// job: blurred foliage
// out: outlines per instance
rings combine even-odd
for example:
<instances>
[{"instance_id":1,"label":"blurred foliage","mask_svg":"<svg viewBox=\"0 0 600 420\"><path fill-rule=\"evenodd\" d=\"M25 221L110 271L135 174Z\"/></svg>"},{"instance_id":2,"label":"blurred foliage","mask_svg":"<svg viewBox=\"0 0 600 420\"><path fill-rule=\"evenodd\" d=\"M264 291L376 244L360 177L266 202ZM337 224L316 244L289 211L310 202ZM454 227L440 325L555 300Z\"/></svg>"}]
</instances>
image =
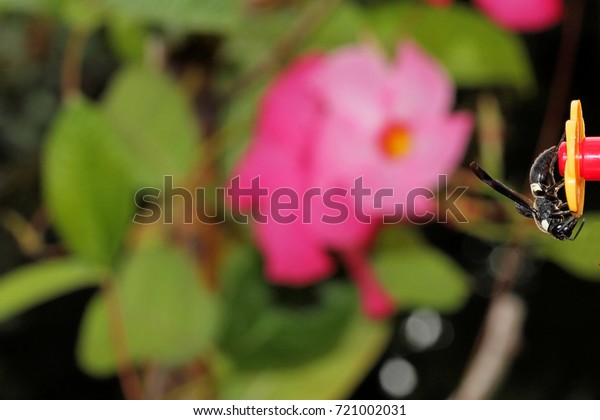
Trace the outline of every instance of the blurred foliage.
<instances>
[{"instance_id":1,"label":"blurred foliage","mask_svg":"<svg viewBox=\"0 0 600 420\"><path fill-rule=\"evenodd\" d=\"M470 288L468 275L463 269L444 253L429 245L417 229L407 228L400 229L387 227L379 235L373 254L373 265L379 279L387 291L397 302L401 307L408 308L428 307L443 312L450 312L460 309L468 297Z\"/></svg>"},{"instance_id":2,"label":"blurred foliage","mask_svg":"<svg viewBox=\"0 0 600 420\"><path fill-rule=\"evenodd\" d=\"M102 274L100 270L95 270L89 266L73 259L54 259L15 270L2 278L0 300L0 320L5 320L20 313L29 308L39 304L54 297L71 292L76 289L94 286L98 284Z\"/></svg>"},{"instance_id":3,"label":"blurred foliage","mask_svg":"<svg viewBox=\"0 0 600 420\"><path fill-rule=\"evenodd\" d=\"M337 342L335 347L321 357L299 366L281 369L266 369L256 372L239 372L227 376L222 386L222 397L229 399L335 399L341 396L348 395L380 356L392 332L389 324L371 322L365 319L363 315L356 313L347 320L349 324Z\"/></svg>"},{"instance_id":4,"label":"blurred foliage","mask_svg":"<svg viewBox=\"0 0 600 420\"><path fill-rule=\"evenodd\" d=\"M249 250L242 250L228 259L227 272L223 275L224 289L223 296L225 312L227 317L222 328L221 346L239 368L246 369L255 369L292 366L303 363L329 351L344 333L348 323L352 317L357 306L357 301L354 290L349 283L330 282L315 286L305 300L291 305L285 305L277 301L275 291L267 285L264 279L259 256Z\"/></svg>"},{"instance_id":5,"label":"blurred foliage","mask_svg":"<svg viewBox=\"0 0 600 420\"><path fill-rule=\"evenodd\" d=\"M397 300L398 304L405 308L428 307L442 311L452 311L461 308L468 297L469 287L466 276L462 269L443 253L432 248L426 247L395 249L389 249L375 255L373 262L377 273L387 291Z\"/></svg>"},{"instance_id":6,"label":"blurred foliage","mask_svg":"<svg viewBox=\"0 0 600 420\"><path fill-rule=\"evenodd\" d=\"M46 145L42 177L47 205L57 229L71 250L77 255L93 263L110 266L125 235L125 229L129 222L132 209L130 181L126 163L118 152L119 139L107 118L92 105L80 100L67 104L56 120Z\"/></svg>"},{"instance_id":7,"label":"blurred foliage","mask_svg":"<svg viewBox=\"0 0 600 420\"><path fill-rule=\"evenodd\" d=\"M139 68L123 69L115 78L102 103L104 112L110 119L120 136L119 143L112 146L116 149L122 148L123 158L128 160L127 165L136 188L162 186L164 174L172 175L176 183L184 180L196 163L200 155L199 150L200 136L194 116L187 99L172 81L160 73Z\"/></svg>"},{"instance_id":8,"label":"blurred foliage","mask_svg":"<svg viewBox=\"0 0 600 420\"><path fill-rule=\"evenodd\" d=\"M596 281L600 280L600 257L597 253L597 248L600 243L600 214L596 213L587 213L584 217L585 223L580 234L576 240L566 246L560 242L544 236L541 237L537 236L533 238L532 245L534 245L536 252L542 257L552 261L577 277Z\"/></svg>"},{"instance_id":9,"label":"blurred foliage","mask_svg":"<svg viewBox=\"0 0 600 420\"><path fill-rule=\"evenodd\" d=\"M281 398L342 398L352 391L380 357L392 332L389 323L368 321L359 311L355 288L344 273L301 291L267 285L260 256L247 244L234 243L226 232L218 271L196 255L213 249L209 231L193 242L176 228L162 230L150 240L131 221L135 204L132 197L139 187L161 186L164 175L174 175L176 183L188 183L196 174L206 174L208 187L219 186L248 144L262 94L278 70L297 55L310 51L325 51L359 41L374 43L390 54L400 40L411 39L426 48L448 71L460 89L508 89L523 94L535 90L535 81L521 36L502 30L464 3L438 10L416 1L383 2L367 7L351 1L288 1L262 9L240 0L0 0L0 11L9 25L0 27L2 71L0 90L2 140L18 148L41 143L36 136L49 125L41 152L42 205L49 213L52 225L70 255L56 259L44 259L0 277L0 320L6 320L35 306L76 289L101 286L87 307L81 325L77 355L82 367L92 375L111 376L119 369L114 350L114 322L122 325L131 360L139 368L158 363L172 370L200 360L214 377L178 394L182 397L211 396L240 399ZM424 306L447 312L458 311L470 295L470 276L445 253L429 244L415 228L393 226L385 229L370 257L381 282L403 310ZM67 43L69 34L81 34L90 44L97 36L107 41L119 67L98 99L80 95L64 98L58 110L58 83L27 92L20 103L18 118L9 117L13 108L7 93L42 77L26 54L25 29L10 22L16 16L50 25L49 35ZM600 279L596 250L600 233L600 216L591 214L578 240L568 246L544 235L511 235L522 226L515 216L504 224L491 220L454 228L488 241L510 240L534 247L540 258L548 259L581 278ZM202 92L212 90L222 108L210 124L199 116L197 97L185 89L183 71L175 71L166 58L187 36L198 35L215 48L214 60L193 80ZM165 64L155 59L156 49L164 52ZM217 272L219 286L211 285L210 273ZM198 391L204 386L214 387L216 393Z\"/></svg>"},{"instance_id":10,"label":"blurred foliage","mask_svg":"<svg viewBox=\"0 0 600 420\"><path fill-rule=\"evenodd\" d=\"M114 297L120 309L130 355L135 363L152 362L176 365L187 361L211 346L214 339L218 317L218 304L208 291L197 271L193 260L183 252L166 245L149 242L143 245L126 260L118 271ZM114 318L110 292L106 292L91 301L83 317L78 355L82 365L88 372L98 375L111 375L118 367L113 349L114 343L110 323Z\"/></svg>"},{"instance_id":11,"label":"blurred foliage","mask_svg":"<svg viewBox=\"0 0 600 420\"><path fill-rule=\"evenodd\" d=\"M193 31L220 32L233 29L239 22L242 9L242 2L238 0L175 0L167 2L160 0L59 0L1 0L0 5L0 10L26 12L44 13L57 18L74 27L85 30L92 30L109 22L113 16L128 18L146 24L155 24L176 29L180 31Z\"/></svg>"}]
</instances>

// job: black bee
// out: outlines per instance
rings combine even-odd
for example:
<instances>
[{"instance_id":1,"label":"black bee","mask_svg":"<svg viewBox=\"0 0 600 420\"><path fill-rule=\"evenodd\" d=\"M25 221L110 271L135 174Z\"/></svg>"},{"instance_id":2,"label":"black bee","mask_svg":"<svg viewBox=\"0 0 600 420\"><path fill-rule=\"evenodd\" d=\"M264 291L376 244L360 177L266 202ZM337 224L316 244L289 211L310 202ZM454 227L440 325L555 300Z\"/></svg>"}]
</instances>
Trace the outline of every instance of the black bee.
<instances>
[{"instance_id":1,"label":"black bee","mask_svg":"<svg viewBox=\"0 0 600 420\"><path fill-rule=\"evenodd\" d=\"M584 224L586 219L581 219L578 230L571 239L573 232L580 218L569 211L567 203L563 203L558 197L557 193L564 185L564 179L559 182L555 182L554 171L557 161L558 145L550 148L541 153L535 160L530 171L530 187L534 198L534 202L523 195L511 189L501 182L494 179L475 162L471 162L470 166L473 172L485 183L497 191L515 202L516 210L522 215L529 218L533 218L538 228L542 231L551 235L558 240L575 240ZM563 135L559 144L565 139Z\"/></svg>"}]
</instances>

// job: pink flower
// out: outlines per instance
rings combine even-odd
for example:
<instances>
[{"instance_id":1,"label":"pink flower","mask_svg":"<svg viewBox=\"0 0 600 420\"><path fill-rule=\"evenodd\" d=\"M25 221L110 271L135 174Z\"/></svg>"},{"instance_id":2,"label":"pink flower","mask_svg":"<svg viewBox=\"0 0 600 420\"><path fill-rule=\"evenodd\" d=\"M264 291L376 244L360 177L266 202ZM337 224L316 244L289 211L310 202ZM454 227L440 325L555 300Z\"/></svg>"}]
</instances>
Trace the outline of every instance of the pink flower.
<instances>
[{"instance_id":1,"label":"pink flower","mask_svg":"<svg viewBox=\"0 0 600 420\"><path fill-rule=\"evenodd\" d=\"M525 32L534 31L541 31L549 28L557 24L561 20L564 13L564 7L563 0L473 0L476 6L480 9L499 25L509 30ZM430 4L435 6L448 5L453 0L425 0Z\"/></svg>"},{"instance_id":2,"label":"pink flower","mask_svg":"<svg viewBox=\"0 0 600 420\"><path fill-rule=\"evenodd\" d=\"M264 255L266 275L273 283L300 286L320 281L333 273L335 266L332 253L337 254L356 283L361 294L364 312L374 317L388 316L395 307L377 282L368 263L365 250L385 215L422 214L432 206L424 197L415 201L414 208L407 208L407 194L416 188L434 188L439 174L451 173L461 161L472 127L472 117L465 112L451 113L454 93L453 86L444 71L415 45L408 42L400 47L395 61L390 65L374 50L366 46L352 46L325 56L314 55L297 60L270 87L261 106L257 128L250 149L233 174L230 191L233 206L239 210L253 208L258 222L253 224L256 240ZM374 198L375 191L387 188L381 202ZM252 190L251 194L243 197L240 188Z\"/></svg>"},{"instance_id":3,"label":"pink flower","mask_svg":"<svg viewBox=\"0 0 600 420\"><path fill-rule=\"evenodd\" d=\"M494 0L473 0L476 5L493 20L506 29L525 32L530 31L540 31L551 27L557 24L561 20L563 13L563 0L504 0L500 1Z\"/></svg>"}]
</instances>

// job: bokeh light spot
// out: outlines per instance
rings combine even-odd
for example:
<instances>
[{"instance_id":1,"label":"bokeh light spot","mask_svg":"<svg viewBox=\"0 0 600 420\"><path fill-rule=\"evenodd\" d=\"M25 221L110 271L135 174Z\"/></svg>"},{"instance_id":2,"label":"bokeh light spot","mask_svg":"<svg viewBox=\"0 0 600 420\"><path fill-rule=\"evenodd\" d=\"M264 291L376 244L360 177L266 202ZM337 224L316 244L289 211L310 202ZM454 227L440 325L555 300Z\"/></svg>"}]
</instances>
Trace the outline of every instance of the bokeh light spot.
<instances>
[{"instance_id":1,"label":"bokeh light spot","mask_svg":"<svg viewBox=\"0 0 600 420\"><path fill-rule=\"evenodd\" d=\"M404 324L404 330L408 344L416 350L423 350L432 346L437 342L441 335L442 331L442 320L440 316L437 312L430 309L418 309L411 314Z\"/></svg>"},{"instance_id":2,"label":"bokeh light spot","mask_svg":"<svg viewBox=\"0 0 600 420\"><path fill-rule=\"evenodd\" d=\"M379 373L379 378L381 387L386 393L395 398L399 398L404 397L413 392L416 387L418 382L418 378L416 370L408 361L402 358L395 358L386 361L382 366Z\"/></svg>"}]
</instances>

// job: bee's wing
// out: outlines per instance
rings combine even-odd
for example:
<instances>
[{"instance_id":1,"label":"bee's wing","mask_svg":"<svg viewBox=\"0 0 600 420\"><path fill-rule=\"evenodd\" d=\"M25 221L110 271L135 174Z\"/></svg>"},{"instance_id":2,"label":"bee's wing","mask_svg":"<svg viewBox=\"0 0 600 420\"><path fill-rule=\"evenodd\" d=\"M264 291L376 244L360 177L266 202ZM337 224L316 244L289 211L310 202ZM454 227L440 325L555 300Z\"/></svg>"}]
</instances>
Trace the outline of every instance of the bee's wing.
<instances>
[{"instance_id":1,"label":"bee's wing","mask_svg":"<svg viewBox=\"0 0 600 420\"><path fill-rule=\"evenodd\" d=\"M482 169L477 163L473 161L470 166L475 175L488 185L498 192L515 202L518 206L517 209L520 205L521 210L529 210L532 214L537 214L537 210L533 208L532 203L527 197L511 189L501 182L492 178L489 174ZM520 211L521 214L525 214Z\"/></svg>"}]
</instances>

